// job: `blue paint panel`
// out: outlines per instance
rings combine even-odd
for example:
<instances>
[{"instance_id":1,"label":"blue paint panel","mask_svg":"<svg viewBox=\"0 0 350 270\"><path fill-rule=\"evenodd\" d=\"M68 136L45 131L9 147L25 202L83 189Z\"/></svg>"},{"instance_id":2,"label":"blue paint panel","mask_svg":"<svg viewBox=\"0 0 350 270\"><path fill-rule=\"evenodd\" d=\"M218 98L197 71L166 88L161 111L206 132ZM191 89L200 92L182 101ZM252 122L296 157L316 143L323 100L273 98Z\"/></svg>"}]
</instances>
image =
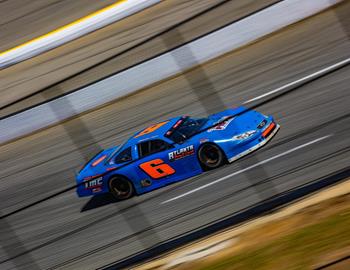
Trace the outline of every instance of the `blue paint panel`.
<instances>
[{"instance_id":1,"label":"blue paint panel","mask_svg":"<svg viewBox=\"0 0 350 270\"><path fill-rule=\"evenodd\" d=\"M245 112L231 119L225 120L228 117L241 113L246 110L243 106L235 109L229 109L209 116L202 130L217 124L216 126L200 133L181 143L175 143L165 136L168 130L172 128L182 117L177 117L168 120L158 128L151 132L138 136L144 129L134 135L125 143L121 147L116 146L102 151L86 164L76 177L77 184L78 184L77 190L78 197L87 196L109 192L108 187L108 182L111 177L115 175L121 175L127 177L133 184L138 195L156 189L174 182L177 182L197 175L203 172L198 159L197 152L202 143L214 143L221 147L227 158L230 159L250 149L260 145L265 139L263 133L274 120L271 116L265 116L258 112L251 110ZM138 143L156 139L160 139L172 145L171 148L140 158L137 148ZM131 150L132 161L128 161L118 164L113 164L113 158L130 146ZM152 183L148 186L144 185L145 180Z\"/></svg>"}]
</instances>

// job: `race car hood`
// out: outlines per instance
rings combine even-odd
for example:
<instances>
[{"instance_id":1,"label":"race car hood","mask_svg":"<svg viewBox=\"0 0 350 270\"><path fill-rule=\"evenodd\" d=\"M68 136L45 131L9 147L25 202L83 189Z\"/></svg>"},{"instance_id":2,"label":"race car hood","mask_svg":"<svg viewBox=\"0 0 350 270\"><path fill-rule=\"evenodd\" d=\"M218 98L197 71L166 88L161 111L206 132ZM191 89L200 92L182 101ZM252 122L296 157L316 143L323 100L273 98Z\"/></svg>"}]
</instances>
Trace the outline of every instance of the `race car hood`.
<instances>
[{"instance_id":1,"label":"race car hood","mask_svg":"<svg viewBox=\"0 0 350 270\"><path fill-rule=\"evenodd\" d=\"M114 165L112 165L108 162L107 161L109 157L119 146L114 146L116 147L109 148L98 153L87 162L82 168L79 172L76 177L78 182L80 182L90 178L94 178L102 175L107 172L108 172L109 169L117 167Z\"/></svg>"},{"instance_id":2,"label":"race car hood","mask_svg":"<svg viewBox=\"0 0 350 270\"><path fill-rule=\"evenodd\" d=\"M206 127L210 127L218 123L220 123L214 127L208 129L206 134L212 134L217 137L222 137L235 135L252 130L256 130L258 125L267 117L262 114L253 110L249 110L244 107L239 107L234 109L230 109L208 116L209 120L206 125Z\"/></svg>"}]
</instances>

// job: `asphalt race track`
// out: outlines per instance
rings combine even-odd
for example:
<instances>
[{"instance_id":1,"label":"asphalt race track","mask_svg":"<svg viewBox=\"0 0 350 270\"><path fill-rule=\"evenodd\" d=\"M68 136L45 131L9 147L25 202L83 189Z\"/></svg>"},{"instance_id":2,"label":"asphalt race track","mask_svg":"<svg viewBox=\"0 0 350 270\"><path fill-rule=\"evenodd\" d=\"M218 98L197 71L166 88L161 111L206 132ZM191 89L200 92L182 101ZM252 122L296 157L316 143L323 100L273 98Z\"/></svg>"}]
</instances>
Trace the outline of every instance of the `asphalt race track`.
<instances>
[{"instance_id":1,"label":"asphalt race track","mask_svg":"<svg viewBox=\"0 0 350 270\"><path fill-rule=\"evenodd\" d=\"M282 193L296 197L328 183L349 176L350 151L350 67L348 66L298 88L257 108L265 114L272 114L281 126L281 130L269 144L255 153L232 164L199 176L117 204L107 196L79 199L72 190L0 220L1 232L0 269L94 269L109 266L119 268L129 263L178 244L243 220L266 210L260 202ZM174 78L162 82L96 110L19 140L0 146L1 178L0 195L2 216L74 184L74 171L99 149L118 144L139 129L157 121L173 116L187 114L198 116L222 110L230 106L237 106L248 100L349 57L350 51L350 3L347 1L342 5L287 28L244 48L226 55Z\"/></svg>"},{"instance_id":2,"label":"asphalt race track","mask_svg":"<svg viewBox=\"0 0 350 270\"><path fill-rule=\"evenodd\" d=\"M260 9L277 2L279 0L247 0L243 2L227 0L167 0L136 14L41 55L0 71L0 89L2 89L2 97L0 101L0 117L46 100L97 80L153 57L182 44L250 14ZM21 102L13 103L24 97L28 97Z\"/></svg>"},{"instance_id":3,"label":"asphalt race track","mask_svg":"<svg viewBox=\"0 0 350 270\"><path fill-rule=\"evenodd\" d=\"M6 50L30 40L34 38L47 33L89 14L114 3L114 0L104 0L100 1L78 0L73 1L67 0L47 0L43 1L21 0L4 0L0 2L0 39L1 37L0 51Z\"/></svg>"}]
</instances>

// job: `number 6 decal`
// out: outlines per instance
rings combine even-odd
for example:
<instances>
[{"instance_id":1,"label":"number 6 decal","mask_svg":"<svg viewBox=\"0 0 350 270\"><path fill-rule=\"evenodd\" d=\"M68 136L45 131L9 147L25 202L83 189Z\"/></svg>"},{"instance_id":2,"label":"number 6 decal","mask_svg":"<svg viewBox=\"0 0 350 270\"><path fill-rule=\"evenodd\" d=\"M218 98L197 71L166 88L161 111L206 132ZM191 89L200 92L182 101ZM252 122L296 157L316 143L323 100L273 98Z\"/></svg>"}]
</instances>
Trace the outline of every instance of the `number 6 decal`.
<instances>
[{"instance_id":1,"label":"number 6 decal","mask_svg":"<svg viewBox=\"0 0 350 270\"><path fill-rule=\"evenodd\" d=\"M139 166L141 169L151 177L154 179L162 178L175 173L175 171L172 167L165 163L164 162L162 159L156 159L140 164Z\"/></svg>"}]
</instances>

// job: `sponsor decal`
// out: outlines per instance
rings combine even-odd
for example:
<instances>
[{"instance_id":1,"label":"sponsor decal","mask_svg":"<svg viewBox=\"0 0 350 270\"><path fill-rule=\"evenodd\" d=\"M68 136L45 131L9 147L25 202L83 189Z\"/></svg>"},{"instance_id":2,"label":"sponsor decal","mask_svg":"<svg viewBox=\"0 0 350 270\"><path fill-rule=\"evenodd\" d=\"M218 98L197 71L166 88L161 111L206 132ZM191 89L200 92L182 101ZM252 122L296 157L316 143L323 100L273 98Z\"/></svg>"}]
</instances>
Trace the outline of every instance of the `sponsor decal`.
<instances>
[{"instance_id":1,"label":"sponsor decal","mask_svg":"<svg viewBox=\"0 0 350 270\"><path fill-rule=\"evenodd\" d=\"M96 178L85 182L84 187L85 185L85 189L92 189L99 188L103 185L102 178L103 177L98 177L100 178Z\"/></svg>"},{"instance_id":2,"label":"sponsor decal","mask_svg":"<svg viewBox=\"0 0 350 270\"><path fill-rule=\"evenodd\" d=\"M140 182L142 187L147 187L151 185L152 183L153 182L149 179L142 179L144 180L140 180L142 181Z\"/></svg>"},{"instance_id":3,"label":"sponsor decal","mask_svg":"<svg viewBox=\"0 0 350 270\"><path fill-rule=\"evenodd\" d=\"M166 132L165 136L168 137L182 124L185 118L185 116L183 117L176 122L171 128L171 129Z\"/></svg>"},{"instance_id":4,"label":"sponsor decal","mask_svg":"<svg viewBox=\"0 0 350 270\"><path fill-rule=\"evenodd\" d=\"M265 118L257 127L259 129L261 129L266 125L267 121Z\"/></svg>"},{"instance_id":5,"label":"sponsor decal","mask_svg":"<svg viewBox=\"0 0 350 270\"><path fill-rule=\"evenodd\" d=\"M181 119L177 121L173 127L174 129L178 127L183 121L183 119Z\"/></svg>"},{"instance_id":6,"label":"sponsor decal","mask_svg":"<svg viewBox=\"0 0 350 270\"><path fill-rule=\"evenodd\" d=\"M216 131L220 131L225 130L230 123L235 119L233 118L231 118L227 120L224 120L228 118L231 116L225 116L220 119L220 120L215 123L216 125L215 127L208 129L208 132Z\"/></svg>"},{"instance_id":7,"label":"sponsor decal","mask_svg":"<svg viewBox=\"0 0 350 270\"><path fill-rule=\"evenodd\" d=\"M94 188L92 189L92 193L96 193L102 191L102 188L100 187L96 188Z\"/></svg>"},{"instance_id":8,"label":"sponsor decal","mask_svg":"<svg viewBox=\"0 0 350 270\"><path fill-rule=\"evenodd\" d=\"M256 130L252 130L245 132L241 134L237 135L233 137L233 140L244 140L250 137L256 133Z\"/></svg>"},{"instance_id":9,"label":"sponsor decal","mask_svg":"<svg viewBox=\"0 0 350 270\"><path fill-rule=\"evenodd\" d=\"M95 167L96 166L104 160L107 156L108 155L104 155L102 156L92 163L92 167Z\"/></svg>"},{"instance_id":10,"label":"sponsor decal","mask_svg":"<svg viewBox=\"0 0 350 270\"><path fill-rule=\"evenodd\" d=\"M195 153L194 146L195 145L192 145L185 147L172 152L168 153L169 160L172 161L180 159L190 155L193 155Z\"/></svg>"}]
</instances>

